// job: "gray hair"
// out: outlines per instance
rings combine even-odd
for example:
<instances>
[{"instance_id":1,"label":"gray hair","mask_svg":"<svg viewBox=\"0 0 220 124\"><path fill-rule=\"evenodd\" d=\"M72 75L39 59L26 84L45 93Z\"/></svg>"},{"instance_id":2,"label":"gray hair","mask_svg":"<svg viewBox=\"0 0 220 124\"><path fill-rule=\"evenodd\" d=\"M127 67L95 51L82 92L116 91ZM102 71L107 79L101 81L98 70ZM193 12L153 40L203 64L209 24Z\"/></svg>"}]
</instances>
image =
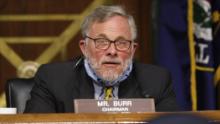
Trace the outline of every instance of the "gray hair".
<instances>
[{"instance_id":1,"label":"gray hair","mask_svg":"<svg viewBox=\"0 0 220 124\"><path fill-rule=\"evenodd\" d=\"M81 27L82 35L84 38L87 35L92 24L97 21L98 22L104 22L108 19L114 16L118 15L124 17L128 19L128 22L130 27L132 38L132 40L135 40L137 36L137 31L135 22L133 16L130 15L126 13L124 9L120 6L105 6L103 5L99 7L94 10L91 14L86 17L82 23Z\"/></svg>"}]
</instances>

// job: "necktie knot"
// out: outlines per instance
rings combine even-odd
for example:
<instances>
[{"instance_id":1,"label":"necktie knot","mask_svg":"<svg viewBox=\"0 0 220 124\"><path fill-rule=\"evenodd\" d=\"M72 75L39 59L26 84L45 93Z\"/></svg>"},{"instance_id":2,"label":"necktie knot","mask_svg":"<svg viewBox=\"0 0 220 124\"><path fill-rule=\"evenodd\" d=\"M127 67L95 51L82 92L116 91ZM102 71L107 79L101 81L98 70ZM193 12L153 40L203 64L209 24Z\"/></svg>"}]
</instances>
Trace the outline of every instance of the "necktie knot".
<instances>
[{"instance_id":1,"label":"necktie knot","mask_svg":"<svg viewBox=\"0 0 220 124\"><path fill-rule=\"evenodd\" d=\"M111 87L106 87L105 90L105 98L103 99L108 100L112 99L113 95L112 90L114 89Z\"/></svg>"}]
</instances>

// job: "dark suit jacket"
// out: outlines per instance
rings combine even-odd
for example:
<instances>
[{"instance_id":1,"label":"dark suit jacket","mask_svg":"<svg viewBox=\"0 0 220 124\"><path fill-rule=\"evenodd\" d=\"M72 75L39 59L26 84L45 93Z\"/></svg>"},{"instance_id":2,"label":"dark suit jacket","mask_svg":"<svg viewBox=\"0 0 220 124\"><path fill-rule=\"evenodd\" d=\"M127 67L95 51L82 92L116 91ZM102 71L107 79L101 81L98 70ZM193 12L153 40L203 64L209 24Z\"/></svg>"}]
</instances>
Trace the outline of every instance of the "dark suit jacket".
<instances>
[{"instance_id":1,"label":"dark suit jacket","mask_svg":"<svg viewBox=\"0 0 220 124\"><path fill-rule=\"evenodd\" d=\"M42 65L39 69L35 77L35 81L36 83L31 92L31 99L27 102L25 112L39 113L50 112L48 113L59 112L74 112L73 104L73 100L80 98L87 99L94 99L94 89L93 85L92 80L87 74L84 67L82 59L80 62L73 62L73 61L62 63L58 63ZM172 85L169 73L164 69L160 68L156 66L137 63L134 63L134 67L129 77L124 81L120 83L119 90L118 94L119 98L139 98L154 97L156 106L156 111L173 111L177 110L176 100Z\"/></svg>"}]
</instances>

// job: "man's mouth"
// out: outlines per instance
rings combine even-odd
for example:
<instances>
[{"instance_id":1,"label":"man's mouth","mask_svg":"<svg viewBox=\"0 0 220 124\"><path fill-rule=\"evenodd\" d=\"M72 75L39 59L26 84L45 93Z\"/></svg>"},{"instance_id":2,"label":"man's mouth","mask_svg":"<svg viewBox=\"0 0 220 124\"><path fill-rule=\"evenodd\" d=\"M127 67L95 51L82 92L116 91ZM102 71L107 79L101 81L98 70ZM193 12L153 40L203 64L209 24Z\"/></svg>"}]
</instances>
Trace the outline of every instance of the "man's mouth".
<instances>
[{"instance_id":1,"label":"man's mouth","mask_svg":"<svg viewBox=\"0 0 220 124\"><path fill-rule=\"evenodd\" d=\"M110 67L114 67L120 65L120 62L108 61L101 63L105 66Z\"/></svg>"}]
</instances>

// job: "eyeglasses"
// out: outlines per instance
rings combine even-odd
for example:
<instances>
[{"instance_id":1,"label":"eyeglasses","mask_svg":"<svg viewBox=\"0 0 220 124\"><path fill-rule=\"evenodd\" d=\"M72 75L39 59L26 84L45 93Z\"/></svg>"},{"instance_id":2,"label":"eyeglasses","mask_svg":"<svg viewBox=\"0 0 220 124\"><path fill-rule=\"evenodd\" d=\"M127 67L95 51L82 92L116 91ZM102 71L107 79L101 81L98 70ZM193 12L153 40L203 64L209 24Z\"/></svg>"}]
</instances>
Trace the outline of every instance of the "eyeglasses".
<instances>
[{"instance_id":1,"label":"eyeglasses","mask_svg":"<svg viewBox=\"0 0 220 124\"><path fill-rule=\"evenodd\" d=\"M92 38L88 36L84 37L87 38L88 38L94 41L95 45L95 48L103 50L107 50L110 46L111 43L114 43L114 45L116 49L116 50L121 51L126 51L130 48L132 41L123 39L118 39L114 41L108 40L110 39L102 38Z\"/></svg>"}]
</instances>

